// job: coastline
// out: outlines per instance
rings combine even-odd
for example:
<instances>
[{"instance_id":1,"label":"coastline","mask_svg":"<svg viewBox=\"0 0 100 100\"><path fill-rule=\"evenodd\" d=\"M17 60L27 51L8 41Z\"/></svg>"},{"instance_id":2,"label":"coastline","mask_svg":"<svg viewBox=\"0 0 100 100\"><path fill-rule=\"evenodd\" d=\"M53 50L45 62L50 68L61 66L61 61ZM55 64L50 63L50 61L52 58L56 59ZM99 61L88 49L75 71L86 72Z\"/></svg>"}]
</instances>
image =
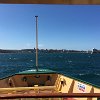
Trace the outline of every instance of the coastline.
<instances>
[{"instance_id":1,"label":"coastline","mask_svg":"<svg viewBox=\"0 0 100 100\"><path fill-rule=\"evenodd\" d=\"M100 53L100 50L94 49L96 50L90 50L86 51L82 50L72 50L60 49L61 50L55 49L38 49L38 52L47 53L92 53L90 54L96 53ZM27 49L15 50L11 50L9 49L10 50L6 49L0 49L0 53L35 53L36 51L35 47L34 49Z\"/></svg>"}]
</instances>

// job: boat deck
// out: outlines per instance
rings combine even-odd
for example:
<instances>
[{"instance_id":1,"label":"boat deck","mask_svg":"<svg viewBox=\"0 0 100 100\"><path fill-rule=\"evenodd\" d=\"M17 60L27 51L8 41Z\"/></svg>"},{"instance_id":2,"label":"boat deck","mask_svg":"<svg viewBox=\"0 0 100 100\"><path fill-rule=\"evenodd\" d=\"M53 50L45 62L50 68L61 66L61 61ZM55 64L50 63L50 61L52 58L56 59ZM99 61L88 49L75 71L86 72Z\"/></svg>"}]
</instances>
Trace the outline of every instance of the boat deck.
<instances>
[{"instance_id":1,"label":"boat deck","mask_svg":"<svg viewBox=\"0 0 100 100\"><path fill-rule=\"evenodd\" d=\"M92 100L97 100L97 97L100 97L100 89L84 83L78 81L68 77L52 72L49 71L47 74L45 70L40 71L37 73L36 74L35 70L30 70L27 72L25 71L15 75L8 77L5 78L0 80L0 100L2 100L2 98L9 100L9 99L14 98L14 100L47 100L89 100L89 98L93 98ZM97 94L93 95L93 93L99 93ZM15 99L18 98L20 99ZM92 97L96 97L94 98Z\"/></svg>"}]
</instances>

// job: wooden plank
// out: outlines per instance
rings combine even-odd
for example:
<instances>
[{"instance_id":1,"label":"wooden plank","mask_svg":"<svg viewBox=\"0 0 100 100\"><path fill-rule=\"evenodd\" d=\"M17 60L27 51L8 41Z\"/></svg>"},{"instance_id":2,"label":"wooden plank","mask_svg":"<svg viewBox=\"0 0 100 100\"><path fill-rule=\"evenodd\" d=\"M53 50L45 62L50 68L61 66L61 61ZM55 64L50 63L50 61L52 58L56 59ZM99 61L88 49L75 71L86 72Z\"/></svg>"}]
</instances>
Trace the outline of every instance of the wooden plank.
<instances>
[{"instance_id":1,"label":"wooden plank","mask_svg":"<svg viewBox=\"0 0 100 100\"><path fill-rule=\"evenodd\" d=\"M52 90L50 91L55 91L56 89L55 88L57 87L53 86L41 86L37 87L19 87L15 88L17 87L11 88L0 88L0 94L5 94L10 93L14 94L12 93L19 93L19 90L21 92L22 91L23 92L33 90L34 92L38 92L48 90L48 91Z\"/></svg>"},{"instance_id":2,"label":"wooden plank","mask_svg":"<svg viewBox=\"0 0 100 100\"><path fill-rule=\"evenodd\" d=\"M26 94L0 94L0 99L8 99L21 98L64 98L65 97L70 98L77 97L84 98L89 97L87 98L94 97L100 97L100 93L44 93L46 94L42 93L30 93L32 94L26 93L28 94L24 93Z\"/></svg>"},{"instance_id":3,"label":"wooden plank","mask_svg":"<svg viewBox=\"0 0 100 100\"><path fill-rule=\"evenodd\" d=\"M0 3L4 3L13 4L68 4L68 5L72 4L76 5L77 4L81 5L84 4L100 4L100 0L0 0Z\"/></svg>"},{"instance_id":4,"label":"wooden plank","mask_svg":"<svg viewBox=\"0 0 100 100\"><path fill-rule=\"evenodd\" d=\"M70 87L68 91L68 93L73 93L73 92L75 81L73 80Z\"/></svg>"},{"instance_id":5,"label":"wooden plank","mask_svg":"<svg viewBox=\"0 0 100 100\"><path fill-rule=\"evenodd\" d=\"M55 89L57 87L55 86L38 86L36 87L19 87L7 88L0 88L0 92L5 91L15 91L28 90L36 90L36 89L40 90L51 89Z\"/></svg>"}]
</instances>

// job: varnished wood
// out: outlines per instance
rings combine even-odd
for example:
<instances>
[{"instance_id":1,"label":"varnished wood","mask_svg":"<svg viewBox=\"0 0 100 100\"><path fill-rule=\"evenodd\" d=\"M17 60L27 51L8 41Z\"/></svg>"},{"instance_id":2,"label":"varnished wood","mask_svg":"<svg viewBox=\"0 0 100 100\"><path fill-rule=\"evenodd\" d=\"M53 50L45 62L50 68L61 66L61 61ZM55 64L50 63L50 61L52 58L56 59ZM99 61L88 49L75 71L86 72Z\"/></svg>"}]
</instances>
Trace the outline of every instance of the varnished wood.
<instances>
[{"instance_id":1,"label":"varnished wood","mask_svg":"<svg viewBox=\"0 0 100 100\"><path fill-rule=\"evenodd\" d=\"M69 4L67 5L74 4L72 5L76 4L74 5L79 4L79 5L86 4L100 4L100 0L0 0L0 3L4 3L13 4Z\"/></svg>"},{"instance_id":2,"label":"varnished wood","mask_svg":"<svg viewBox=\"0 0 100 100\"><path fill-rule=\"evenodd\" d=\"M26 93L28 94L24 93L26 94L0 94L0 99L8 99L21 98L52 98L65 97L72 97L70 98L77 97L83 98L88 97L100 97L100 93L44 93L46 94L42 93L30 93L32 94Z\"/></svg>"},{"instance_id":3,"label":"varnished wood","mask_svg":"<svg viewBox=\"0 0 100 100\"><path fill-rule=\"evenodd\" d=\"M73 89L74 87L75 81L73 80L69 89L68 93L73 93Z\"/></svg>"},{"instance_id":4,"label":"varnished wood","mask_svg":"<svg viewBox=\"0 0 100 100\"><path fill-rule=\"evenodd\" d=\"M8 88L0 88L0 93L5 92L3 91L8 91L8 93L11 91L18 91L31 90L36 90L36 89L40 90L44 90L49 89L47 90L51 89L55 89L57 87L53 86L38 86L40 87L36 86L38 87L20 87Z\"/></svg>"}]
</instances>

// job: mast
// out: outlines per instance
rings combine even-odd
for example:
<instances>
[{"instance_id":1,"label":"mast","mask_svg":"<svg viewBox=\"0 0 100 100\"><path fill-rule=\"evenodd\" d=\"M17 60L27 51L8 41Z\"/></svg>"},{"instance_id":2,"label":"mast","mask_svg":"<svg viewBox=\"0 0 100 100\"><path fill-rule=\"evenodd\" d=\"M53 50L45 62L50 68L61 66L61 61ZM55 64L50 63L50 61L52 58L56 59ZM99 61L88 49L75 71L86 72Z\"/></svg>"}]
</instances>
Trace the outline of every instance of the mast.
<instances>
[{"instance_id":1,"label":"mast","mask_svg":"<svg viewBox=\"0 0 100 100\"><path fill-rule=\"evenodd\" d=\"M38 22L38 16L34 16L36 17L36 69L38 72L38 25L37 20Z\"/></svg>"}]
</instances>

